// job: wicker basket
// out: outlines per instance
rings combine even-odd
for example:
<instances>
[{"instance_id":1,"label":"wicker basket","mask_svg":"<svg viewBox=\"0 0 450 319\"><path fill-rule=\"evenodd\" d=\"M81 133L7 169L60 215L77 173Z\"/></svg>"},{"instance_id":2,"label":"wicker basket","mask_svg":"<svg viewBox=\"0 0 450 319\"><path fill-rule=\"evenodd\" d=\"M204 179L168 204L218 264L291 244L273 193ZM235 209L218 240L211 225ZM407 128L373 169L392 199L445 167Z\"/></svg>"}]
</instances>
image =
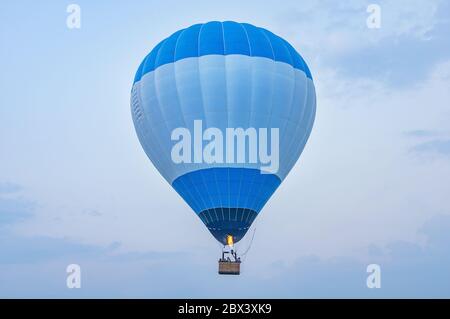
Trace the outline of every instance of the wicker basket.
<instances>
[{"instance_id":1,"label":"wicker basket","mask_svg":"<svg viewBox=\"0 0 450 319\"><path fill-rule=\"evenodd\" d=\"M218 272L219 274L238 275L240 274L240 262L228 261L223 261L219 260L219 268Z\"/></svg>"}]
</instances>

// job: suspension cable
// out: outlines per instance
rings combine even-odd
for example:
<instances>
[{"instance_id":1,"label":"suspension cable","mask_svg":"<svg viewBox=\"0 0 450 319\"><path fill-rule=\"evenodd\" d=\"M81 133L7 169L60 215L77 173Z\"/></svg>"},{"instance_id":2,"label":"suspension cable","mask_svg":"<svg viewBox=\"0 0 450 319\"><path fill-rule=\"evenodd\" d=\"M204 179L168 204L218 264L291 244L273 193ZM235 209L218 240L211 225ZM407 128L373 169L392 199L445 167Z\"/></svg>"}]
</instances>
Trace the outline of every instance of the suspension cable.
<instances>
[{"instance_id":1,"label":"suspension cable","mask_svg":"<svg viewBox=\"0 0 450 319\"><path fill-rule=\"evenodd\" d=\"M257 224L257 219L255 222L252 236L248 246L244 253L240 255L243 259L242 261L244 262L246 258L245 258L250 249L251 249L252 245L255 235L257 227L256 228Z\"/></svg>"}]
</instances>

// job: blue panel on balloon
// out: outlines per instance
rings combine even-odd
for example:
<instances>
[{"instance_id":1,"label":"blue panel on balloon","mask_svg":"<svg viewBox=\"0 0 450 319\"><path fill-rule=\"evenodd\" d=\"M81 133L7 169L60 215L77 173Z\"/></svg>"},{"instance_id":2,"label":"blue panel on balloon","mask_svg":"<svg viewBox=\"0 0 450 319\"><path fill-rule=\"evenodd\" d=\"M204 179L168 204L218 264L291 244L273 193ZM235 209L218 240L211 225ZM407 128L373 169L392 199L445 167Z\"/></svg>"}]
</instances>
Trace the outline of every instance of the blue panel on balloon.
<instances>
[{"instance_id":1,"label":"blue panel on balloon","mask_svg":"<svg viewBox=\"0 0 450 319\"><path fill-rule=\"evenodd\" d=\"M247 208L259 212L281 182L278 176L271 174L261 174L260 170L256 169L242 168L217 168L203 169L187 173L174 180L172 184L174 188L192 208L197 214L205 210L219 207L236 208Z\"/></svg>"},{"instance_id":2,"label":"blue panel on balloon","mask_svg":"<svg viewBox=\"0 0 450 319\"><path fill-rule=\"evenodd\" d=\"M226 235L231 234L236 242L244 236L256 216L280 184L280 179L274 174L262 174L259 169L239 168L210 168L195 171L185 174L175 179L172 185L175 189L199 216L217 240L226 244Z\"/></svg>"},{"instance_id":3,"label":"blue panel on balloon","mask_svg":"<svg viewBox=\"0 0 450 319\"><path fill-rule=\"evenodd\" d=\"M221 22L213 21L205 24L197 24L185 29L179 30L157 45L147 57L145 63L137 72L134 82L138 81L146 74L165 64L175 62L179 60L191 57L198 57L208 55L222 55L237 54L258 57L263 57L289 64L295 68L304 71L308 78L311 78L311 74L299 53L289 44L283 39L269 31L246 23L239 23L231 21Z\"/></svg>"}]
</instances>

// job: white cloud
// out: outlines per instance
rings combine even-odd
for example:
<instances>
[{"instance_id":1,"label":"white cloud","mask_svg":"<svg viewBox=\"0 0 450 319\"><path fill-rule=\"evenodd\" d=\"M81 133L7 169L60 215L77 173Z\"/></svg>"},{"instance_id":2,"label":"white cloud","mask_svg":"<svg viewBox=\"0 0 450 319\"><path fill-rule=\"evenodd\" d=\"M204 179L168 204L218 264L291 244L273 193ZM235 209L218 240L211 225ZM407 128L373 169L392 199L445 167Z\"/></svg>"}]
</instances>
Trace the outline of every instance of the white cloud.
<instances>
[{"instance_id":1,"label":"white cloud","mask_svg":"<svg viewBox=\"0 0 450 319\"><path fill-rule=\"evenodd\" d=\"M303 51L304 50L308 53L330 54L339 55L359 50L368 49L385 39L394 39L402 36L406 36L422 40L428 40L431 36L431 32L437 23L443 22L436 18L442 0L427 0L375 1L370 2L354 0L336 3L335 1L328 0L326 1L313 1L299 5L292 5L283 15L278 22L281 26L280 30ZM366 20L369 15L366 11L370 3L378 4L381 9L381 29L369 29L366 24Z\"/></svg>"}]
</instances>

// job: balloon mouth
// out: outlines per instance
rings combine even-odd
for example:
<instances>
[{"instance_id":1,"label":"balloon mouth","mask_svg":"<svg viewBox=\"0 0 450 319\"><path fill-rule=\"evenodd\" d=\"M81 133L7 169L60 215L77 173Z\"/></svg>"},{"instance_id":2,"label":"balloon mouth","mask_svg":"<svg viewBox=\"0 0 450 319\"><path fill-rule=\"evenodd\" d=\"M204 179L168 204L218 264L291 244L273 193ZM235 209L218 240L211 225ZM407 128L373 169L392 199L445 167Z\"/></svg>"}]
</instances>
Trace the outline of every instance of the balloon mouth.
<instances>
[{"instance_id":1,"label":"balloon mouth","mask_svg":"<svg viewBox=\"0 0 450 319\"><path fill-rule=\"evenodd\" d=\"M221 207L217 208L209 209L203 211L198 214L201 219L211 233L216 239L218 241L224 245L229 245L230 241L234 244L240 241L245 235L258 214L256 211L246 208L228 208Z\"/></svg>"}]
</instances>

